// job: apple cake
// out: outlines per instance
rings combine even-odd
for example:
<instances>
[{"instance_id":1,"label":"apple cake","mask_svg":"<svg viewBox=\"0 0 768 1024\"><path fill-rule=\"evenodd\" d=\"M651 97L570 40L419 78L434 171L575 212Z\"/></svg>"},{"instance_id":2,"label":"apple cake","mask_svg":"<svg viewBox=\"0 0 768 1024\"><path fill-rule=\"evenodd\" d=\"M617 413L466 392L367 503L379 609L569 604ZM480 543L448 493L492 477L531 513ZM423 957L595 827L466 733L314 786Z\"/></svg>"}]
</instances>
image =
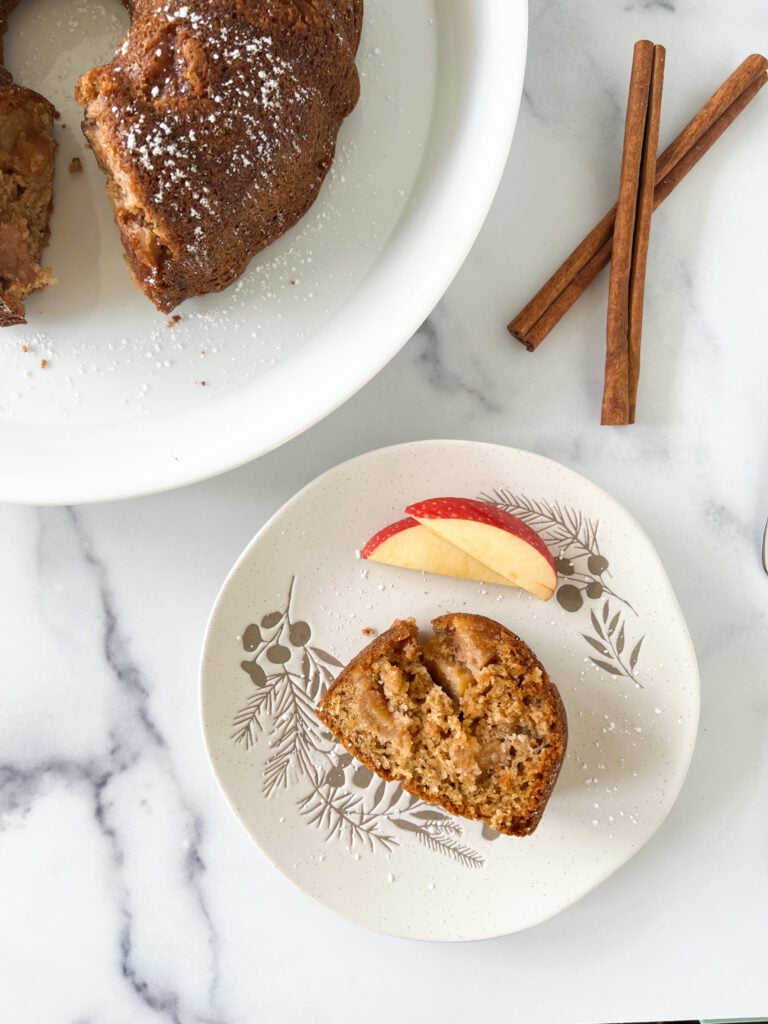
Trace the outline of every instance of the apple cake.
<instances>
[{"instance_id":1,"label":"apple cake","mask_svg":"<svg viewBox=\"0 0 768 1024\"><path fill-rule=\"evenodd\" d=\"M422 645L415 619L398 620L356 656L342 672L320 701L317 716L351 753L383 779L400 781L406 790L457 815L482 821L503 834L527 836L537 827L560 771L567 744L567 719L560 695L536 656L520 638L499 623L479 615L452 612L432 620L433 635Z\"/></svg>"},{"instance_id":2,"label":"apple cake","mask_svg":"<svg viewBox=\"0 0 768 1024\"><path fill-rule=\"evenodd\" d=\"M8 73L0 66L0 327L26 323L24 301L29 294L53 282L50 269L41 266L41 254L49 239L49 218L52 202L55 143L53 131L55 109L49 101L37 93L13 83Z\"/></svg>"},{"instance_id":3,"label":"apple cake","mask_svg":"<svg viewBox=\"0 0 768 1024\"><path fill-rule=\"evenodd\" d=\"M109 63L83 73L74 92L84 110L83 131L104 174L129 269L137 286L162 312L169 312L185 298L223 290L240 276L253 256L293 226L313 204L334 157L338 130L359 99L359 80L355 62L363 15L363 0L188 0L174 5L155 0L125 0L132 24ZM15 84L2 64L2 40L17 0L0 1L0 326L24 322L23 298L53 280L38 260L47 241L54 159L53 108L42 96Z\"/></svg>"},{"instance_id":4,"label":"apple cake","mask_svg":"<svg viewBox=\"0 0 768 1024\"><path fill-rule=\"evenodd\" d=\"M107 179L107 189L134 282L162 312L169 312L186 298L223 290L240 276L253 256L294 225L314 202L333 160L339 127L358 101L359 82L355 59L362 24L362 0L191 0L171 5L154 0L128 0L133 23L111 62L81 75L75 93L84 110L83 131Z\"/></svg>"}]
</instances>

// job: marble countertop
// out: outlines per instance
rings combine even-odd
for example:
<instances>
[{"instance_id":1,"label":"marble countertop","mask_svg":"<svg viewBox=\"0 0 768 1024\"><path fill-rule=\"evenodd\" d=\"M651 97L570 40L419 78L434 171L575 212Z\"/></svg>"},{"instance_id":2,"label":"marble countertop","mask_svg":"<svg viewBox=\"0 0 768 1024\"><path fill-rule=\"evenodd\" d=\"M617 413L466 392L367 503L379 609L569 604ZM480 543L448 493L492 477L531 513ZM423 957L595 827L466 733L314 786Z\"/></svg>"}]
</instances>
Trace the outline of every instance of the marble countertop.
<instances>
[{"instance_id":1,"label":"marble countertop","mask_svg":"<svg viewBox=\"0 0 768 1024\"><path fill-rule=\"evenodd\" d=\"M338 1019L467 1021L477 1014L528 1022L592 1022L764 1015L768 1010L765 950L768 946L768 672L768 580L760 565L760 538L768 510L768 360L763 313L768 244L768 89L655 215L646 301L644 360L637 425L618 429L599 427L606 279L604 274L535 354L526 353L504 326L615 195L631 43L646 35L668 49L662 137L664 144L748 52L768 50L764 0L531 1L529 62L523 104L508 166L489 218L461 272L431 316L390 365L344 406L298 438L240 470L170 494L66 510L0 506L0 909L0 1017L15 1024L325 1022ZM525 447L565 463L610 492L639 520L661 555L691 631L700 664L702 689L700 736L687 780L673 811L649 843L613 877L555 919L508 938L466 945L410 943L361 930L296 891L255 849L223 802L205 757L198 718L197 667L204 625L218 587L240 551L273 511L316 474L355 454L406 439L461 437Z\"/></svg>"}]
</instances>

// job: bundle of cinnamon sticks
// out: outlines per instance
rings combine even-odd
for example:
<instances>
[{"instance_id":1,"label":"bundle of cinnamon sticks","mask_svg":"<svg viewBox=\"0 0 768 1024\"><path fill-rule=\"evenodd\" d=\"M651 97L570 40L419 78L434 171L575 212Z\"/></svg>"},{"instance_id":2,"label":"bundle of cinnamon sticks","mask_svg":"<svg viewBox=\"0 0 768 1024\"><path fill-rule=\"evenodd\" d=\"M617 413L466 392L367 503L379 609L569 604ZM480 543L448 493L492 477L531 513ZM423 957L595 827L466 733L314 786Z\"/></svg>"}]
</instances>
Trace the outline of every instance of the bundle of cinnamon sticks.
<instances>
[{"instance_id":1,"label":"bundle of cinnamon sticks","mask_svg":"<svg viewBox=\"0 0 768 1024\"><path fill-rule=\"evenodd\" d=\"M652 211L660 205L768 81L768 59L758 54L750 55L720 87L661 155L657 154L665 53L664 48L643 39L635 45L628 100L618 201L508 326L509 331L533 352L562 317L610 261L605 377L601 423L606 424L634 423L639 373L644 287Z\"/></svg>"}]
</instances>

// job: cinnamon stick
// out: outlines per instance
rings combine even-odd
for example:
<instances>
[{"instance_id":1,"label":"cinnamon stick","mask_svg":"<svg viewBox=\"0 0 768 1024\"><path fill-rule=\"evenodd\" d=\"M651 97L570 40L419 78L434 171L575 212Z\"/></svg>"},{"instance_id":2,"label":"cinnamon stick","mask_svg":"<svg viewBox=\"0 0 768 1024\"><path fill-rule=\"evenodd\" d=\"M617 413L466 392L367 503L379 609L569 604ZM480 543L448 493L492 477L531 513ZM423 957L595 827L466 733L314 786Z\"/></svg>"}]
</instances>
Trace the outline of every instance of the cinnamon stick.
<instances>
[{"instance_id":1,"label":"cinnamon stick","mask_svg":"<svg viewBox=\"0 0 768 1024\"><path fill-rule=\"evenodd\" d=\"M633 314L641 313L653 196L665 49L646 40L635 43L628 99L620 180L614 228L607 315L605 376L601 422L609 426L630 423L630 396L633 362L639 359L639 327L633 324ZM630 338L634 342L635 352L631 351Z\"/></svg>"},{"instance_id":2,"label":"cinnamon stick","mask_svg":"<svg viewBox=\"0 0 768 1024\"><path fill-rule=\"evenodd\" d=\"M630 281L629 294L628 356L628 422L634 424L639 378L645 280L654 198L662 94L666 53L664 47L656 45L653 51L653 59L643 153L641 166L633 256Z\"/></svg>"},{"instance_id":3,"label":"cinnamon stick","mask_svg":"<svg viewBox=\"0 0 768 1024\"><path fill-rule=\"evenodd\" d=\"M768 81L768 60L758 53L747 58L719 88L657 160L654 196L654 209L660 205ZM508 325L508 330L531 351L535 350L558 322L610 261L616 210L614 205L533 298Z\"/></svg>"}]
</instances>

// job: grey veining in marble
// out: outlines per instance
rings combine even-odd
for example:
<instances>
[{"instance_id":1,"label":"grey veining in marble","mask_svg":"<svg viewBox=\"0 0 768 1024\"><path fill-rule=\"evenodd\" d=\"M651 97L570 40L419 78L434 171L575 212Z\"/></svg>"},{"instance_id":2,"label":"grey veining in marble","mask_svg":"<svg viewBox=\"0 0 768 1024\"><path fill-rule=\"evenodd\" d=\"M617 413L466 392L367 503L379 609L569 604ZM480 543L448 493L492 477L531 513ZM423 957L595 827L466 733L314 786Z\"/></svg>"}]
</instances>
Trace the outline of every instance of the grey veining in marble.
<instances>
[{"instance_id":1,"label":"grey veining in marble","mask_svg":"<svg viewBox=\"0 0 768 1024\"><path fill-rule=\"evenodd\" d=\"M616 187L628 69L633 41L645 35L668 46L661 144L668 141L747 52L768 50L768 18L763 0L533 1L525 96L509 163L490 216L458 277L432 315L388 367L324 422L248 467L193 487L154 497L79 509L0 508L0 1021L15 1024L221 1024L417 1020L521 1019L533 1024L764 1015L768 1004L763 955L768 941L768 844L764 822L768 788L768 585L759 557L768 507L768 360L763 313L768 244L768 89L653 217L638 424L624 431L599 428L606 280L603 274L535 354L526 353L504 326L609 205ZM361 931L295 891L249 842L217 790L203 750L197 705L197 662L206 619L221 582L244 545L279 506L318 473L351 456L383 445L427 437L463 437L509 444L557 458L608 490L640 521L662 557L694 639L702 675L702 729L690 773L676 806L652 841L623 869L571 909L529 932L471 946L414 945Z\"/></svg>"},{"instance_id":2,"label":"grey veining in marble","mask_svg":"<svg viewBox=\"0 0 768 1024\"><path fill-rule=\"evenodd\" d=\"M11 829L40 805L64 793L78 802L91 823L90 852L100 860L113 918L107 944L112 946L116 966L129 991L144 1007L169 1020L216 1020L217 941L202 882L205 867L201 853L205 824L190 800L165 739L152 714L149 689L119 623L107 571L77 510L65 509L33 511L29 554L41 586L22 607L24 615L36 617L37 649L28 659L28 713L37 726L25 745L1 768L4 828ZM175 849L158 859L155 843L164 846L171 827ZM179 960L178 931L180 913L184 921L183 959ZM191 959L195 965L193 990L187 983ZM166 903L168 915L157 913Z\"/></svg>"}]
</instances>

